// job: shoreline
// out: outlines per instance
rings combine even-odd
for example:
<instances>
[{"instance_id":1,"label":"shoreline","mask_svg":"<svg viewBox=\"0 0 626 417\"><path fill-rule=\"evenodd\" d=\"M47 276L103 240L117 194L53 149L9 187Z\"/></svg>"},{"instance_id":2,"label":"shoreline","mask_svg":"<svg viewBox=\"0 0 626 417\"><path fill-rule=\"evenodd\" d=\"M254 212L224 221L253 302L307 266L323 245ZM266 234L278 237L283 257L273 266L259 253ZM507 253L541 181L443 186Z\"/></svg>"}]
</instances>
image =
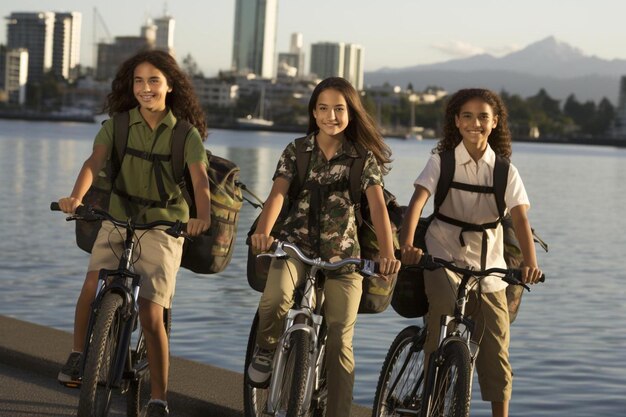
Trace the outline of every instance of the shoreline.
<instances>
[{"instance_id":1,"label":"shoreline","mask_svg":"<svg viewBox=\"0 0 626 417\"><path fill-rule=\"evenodd\" d=\"M614 138L606 136L598 137L543 137L535 138L520 136L513 136L513 142L556 144L573 145L585 145L608 146L622 148L626 147L626 137L622 138ZM15 120L59 122L96 123L96 116L80 115L69 115L50 113L41 113L37 112L29 113L20 113L0 111L0 119ZM259 131L270 132L291 133L304 135L308 126L288 125L258 126L241 126L236 124L226 123L209 124L209 130L214 129L218 129L240 131ZM416 141L418 140L408 139L398 134L391 133L382 135L385 139L389 139L405 141ZM425 141L432 141L437 140L437 138L424 138Z\"/></svg>"}]
</instances>

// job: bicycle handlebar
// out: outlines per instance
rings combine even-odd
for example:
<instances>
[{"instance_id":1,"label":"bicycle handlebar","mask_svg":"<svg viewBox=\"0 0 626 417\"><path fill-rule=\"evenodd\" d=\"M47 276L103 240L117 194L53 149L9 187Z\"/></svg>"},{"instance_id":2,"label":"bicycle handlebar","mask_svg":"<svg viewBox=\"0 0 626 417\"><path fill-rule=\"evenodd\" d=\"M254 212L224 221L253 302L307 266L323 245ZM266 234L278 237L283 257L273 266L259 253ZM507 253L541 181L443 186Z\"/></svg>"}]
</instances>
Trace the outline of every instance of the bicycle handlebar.
<instances>
[{"instance_id":1,"label":"bicycle handlebar","mask_svg":"<svg viewBox=\"0 0 626 417\"><path fill-rule=\"evenodd\" d=\"M363 273L370 276L377 275L379 274L379 264L376 262L371 260L356 258L348 258L335 262L322 261L320 258L313 259L308 257L294 244L282 241L275 240L270 247L269 251L274 253L261 254L257 256L267 256L280 258L290 256L294 256L287 253L284 249L289 249L295 253L295 257L305 264L316 267L320 269L332 271L337 270L348 265L354 265Z\"/></svg>"},{"instance_id":2,"label":"bicycle handlebar","mask_svg":"<svg viewBox=\"0 0 626 417\"><path fill-rule=\"evenodd\" d=\"M529 290L528 286L522 281L522 273L520 269L515 269L491 268L483 270L475 270L468 268L462 268L449 261L439 258L434 257L426 253L424 253L418 264L403 266L403 268L417 268L433 270L443 267L459 274L469 274L480 279L493 274L502 274L501 279L510 284L515 285L520 285ZM545 282L545 274L542 274L538 282Z\"/></svg>"},{"instance_id":3,"label":"bicycle handlebar","mask_svg":"<svg viewBox=\"0 0 626 417\"><path fill-rule=\"evenodd\" d=\"M76 209L75 213L69 216L66 220L83 220L87 221L108 220L116 226L123 227L131 226L135 230L146 230L153 229L159 226L168 226L165 232L174 237L186 237L185 230L186 224L178 220L174 222L163 220L156 221L143 224L137 223L131 220L125 221L121 221L115 218L106 211L87 205L79 205ZM50 210L55 211L61 211L58 202L51 202L50 206Z\"/></svg>"}]
</instances>

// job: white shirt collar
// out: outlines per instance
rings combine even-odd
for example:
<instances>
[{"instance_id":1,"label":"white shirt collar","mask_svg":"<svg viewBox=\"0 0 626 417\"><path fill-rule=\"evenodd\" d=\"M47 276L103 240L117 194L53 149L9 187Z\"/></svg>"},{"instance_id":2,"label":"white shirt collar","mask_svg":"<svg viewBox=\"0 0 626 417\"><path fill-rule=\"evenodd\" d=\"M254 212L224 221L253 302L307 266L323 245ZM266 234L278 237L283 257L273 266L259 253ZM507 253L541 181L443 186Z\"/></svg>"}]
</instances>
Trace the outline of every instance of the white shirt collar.
<instances>
[{"instance_id":1,"label":"white shirt collar","mask_svg":"<svg viewBox=\"0 0 626 417\"><path fill-rule=\"evenodd\" d=\"M455 160L457 165L465 165L473 160L462 141L455 147ZM488 143L487 147L482 157L478 162L482 161L490 167L493 168L495 165L496 155Z\"/></svg>"}]
</instances>

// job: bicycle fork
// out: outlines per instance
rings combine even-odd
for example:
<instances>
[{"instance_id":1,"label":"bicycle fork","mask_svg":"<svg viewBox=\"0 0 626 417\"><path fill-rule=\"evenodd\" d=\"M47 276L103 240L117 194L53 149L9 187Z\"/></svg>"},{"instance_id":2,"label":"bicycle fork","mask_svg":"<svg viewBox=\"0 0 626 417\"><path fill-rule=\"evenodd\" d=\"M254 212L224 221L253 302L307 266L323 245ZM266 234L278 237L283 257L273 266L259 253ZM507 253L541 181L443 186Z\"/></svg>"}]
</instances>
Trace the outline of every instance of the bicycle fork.
<instances>
[{"instance_id":1,"label":"bicycle fork","mask_svg":"<svg viewBox=\"0 0 626 417\"><path fill-rule=\"evenodd\" d=\"M318 338L319 332L323 319L321 315L315 314L303 309L289 309L286 320L286 330L279 340L277 349L273 361L273 371L269 388L269 397L267 403L267 413L273 415L276 413L281 394L281 385L283 378L291 342L291 334L297 331L306 332L310 338L309 365L307 372L305 396L303 404L303 409L308 409L311 401L314 386L316 378L316 371L319 351L318 346ZM313 325L307 324L312 322Z\"/></svg>"}]
</instances>

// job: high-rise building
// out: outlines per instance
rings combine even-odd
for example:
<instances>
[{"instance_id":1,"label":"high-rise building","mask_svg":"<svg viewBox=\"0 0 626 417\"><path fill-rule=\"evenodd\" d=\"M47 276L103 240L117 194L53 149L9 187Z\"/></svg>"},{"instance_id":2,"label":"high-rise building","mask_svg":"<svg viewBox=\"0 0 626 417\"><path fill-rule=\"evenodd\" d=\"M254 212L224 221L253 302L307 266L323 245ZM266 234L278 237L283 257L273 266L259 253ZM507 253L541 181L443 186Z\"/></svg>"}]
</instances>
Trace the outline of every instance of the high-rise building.
<instances>
[{"instance_id":1,"label":"high-rise building","mask_svg":"<svg viewBox=\"0 0 626 417\"><path fill-rule=\"evenodd\" d=\"M620 86L618 100L618 104L615 110L615 115L612 132L613 136L619 138L626 139L626 76L621 76Z\"/></svg>"},{"instance_id":2,"label":"high-rise building","mask_svg":"<svg viewBox=\"0 0 626 417\"><path fill-rule=\"evenodd\" d=\"M24 48L7 50L5 57L5 75L4 84L5 90L8 96L8 102L12 104L23 105L26 100L26 85L28 77L28 70L29 52Z\"/></svg>"},{"instance_id":3,"label":"high-rise building","mask_svg":"<svg viewBox=\"0 0 626 417\"><path fill-rule=\"evenodd\" d=\"M42 80L44 73L52 69L53 57L53 39L55 18L55 14L51 12L13 12L7 19L7 50L23 48L28 51L28 81L37 83Z\"/></svg>"},{"instance_id":4,"label":"high-rise building","mask_svg":"<svg viewBox=\"0 0 626 417\"><path fill-rule=\"evenodd\" d=\"M67 13L55 13L55 18L53 40L52 70L55 74L68 80L72 80L76 79L78 75L76 71L80 60L80 38L82 14L78 12L69 12Z\"/></svg>"},{"instance_id":5,"label":"high-rise building","mask_svg":"<svg viewBox=\"0 0 626 417\"><path fill-rule=\"evenodd\" d=\"M363 90L363 64L364 56L362 47L358 45L341 43L322 42L311 45L311 73L315 74L320 78L325 78L333 76L337 76L345 78L358 90Z\"/></svg>"},{"instance_id":6,"label":"high-rise building","mask_svg":"<svg viewBox=\"0 0 626 417\"><path fill-rule=\"evenodd\" d=\"M165 13L162 17L155 19L154 22L157 26L156 37L156 43L155 48L166 51L172 55L174 55L174 36L175 22L174 18Z\"/></svg>"},{"instance_id":7,"label":"high-rise building","mask_svg":"<svg viewBox=\"0 0 626 417\"><path fill-rule=\"evenodd\" d=\"M265 78L274 78L274 72L278 7L278 0L236 0L232 68L239 73L252 73Z\"/></svg>"}]
</instances>

